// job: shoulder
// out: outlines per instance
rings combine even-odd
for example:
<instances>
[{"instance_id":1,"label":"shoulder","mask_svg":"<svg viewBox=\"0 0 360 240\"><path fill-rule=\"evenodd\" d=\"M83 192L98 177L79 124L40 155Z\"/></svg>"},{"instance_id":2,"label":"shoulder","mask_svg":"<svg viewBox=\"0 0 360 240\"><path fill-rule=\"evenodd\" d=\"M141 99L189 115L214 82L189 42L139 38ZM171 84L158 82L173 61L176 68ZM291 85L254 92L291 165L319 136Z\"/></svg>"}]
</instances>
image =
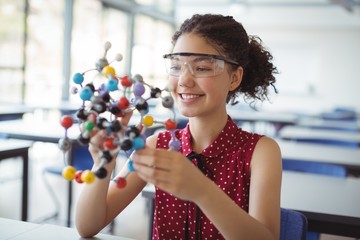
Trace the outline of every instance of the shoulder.
<instances>
[{"instance_id":1,"label":"shoulder","mask_svg":"<svg viewBox=\"0 0 360 240\"><path fill-rule=\"evenodd\" d=\"M278 143L273 139L269 137L265 136L260 136L260 137L257 144L256 148L263 148L267 149L276 150L276 149L280 151L280 149Z\"/></svg>"},{"instance_id":2,"label":"shoulder","mask_svg":"<svg viewBox=\"0 0 360 240\"><path fill-rule=\"evenodd\" d=\"M258 141L253 152L252 167L258 165L263 166L261 167L275 165L275 167L281 167L281 152L280 148L278 144L274 139L264 136L262 136Z\"/></svg>"}]
</instances>

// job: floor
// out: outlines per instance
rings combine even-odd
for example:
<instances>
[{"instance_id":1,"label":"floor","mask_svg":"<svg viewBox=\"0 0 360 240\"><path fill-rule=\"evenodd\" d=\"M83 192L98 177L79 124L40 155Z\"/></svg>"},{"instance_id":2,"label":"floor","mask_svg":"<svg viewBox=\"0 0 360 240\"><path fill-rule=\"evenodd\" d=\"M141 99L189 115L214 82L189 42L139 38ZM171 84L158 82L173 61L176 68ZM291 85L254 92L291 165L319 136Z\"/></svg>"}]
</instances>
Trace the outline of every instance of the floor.
<instances>
[{"instance_id":1,"label":"floor","mask_svg":"<svg viewBox=\"0 0 360 240\"><path fill-rule=\"evenodd\" d=\"M29 191L29 222L44 222L45 218L53 213L55 209L54 203L48 191L45 186L43 177L41 173L44 166L60 163L63 156L57 145L49 143L35 143L30 150ZM20 220L22 161L21 159L11 159L0 162L0 169L1 173L0 178L0 217L15 219ZM123 213L115 219L114 231L113 234L139 240L147 240L147 235L149 218L147 213L145 200L139 195ZM48 181L56 190L56 195L60 201L61 209L60 216L56 219L46 220L45 223L60 225L66 226L66 202L67 182L62 177L54 176L47 176ZM321 240L354 240L351 238L327 235L321 235ZM81 185L74 183L74 201L76 201L77 196L81 189ZM109 229L107 228L102 231L109 234Z\"/></svg>"}]
</instances>

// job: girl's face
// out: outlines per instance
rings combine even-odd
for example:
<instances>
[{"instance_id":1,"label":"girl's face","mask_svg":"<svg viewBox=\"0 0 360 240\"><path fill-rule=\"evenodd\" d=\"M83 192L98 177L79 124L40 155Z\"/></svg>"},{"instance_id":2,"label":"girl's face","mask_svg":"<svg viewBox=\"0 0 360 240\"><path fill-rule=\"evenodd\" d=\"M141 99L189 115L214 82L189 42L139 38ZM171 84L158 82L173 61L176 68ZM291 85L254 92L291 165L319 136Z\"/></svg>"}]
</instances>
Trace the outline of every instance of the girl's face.
<instances>
[{"instance_id":1,"label":"girl's face","mask_svg":"<svg viewBox=\"0 0 360 240\"><path fill-rule=\"evenodd\" d=\"M208 67L204 62L204 66L197 63L204 58L194 55L188 54L185 56L174 56L174 61L172 65L169 69L177 73L176 76L169 75L169 86L172 91L173 96L178 106L180 113L187 117L207 117L214 116L218 113L224 112L226 104L226 98L229 91L235 89L240 83L234 85L234 74L229 72L228 62L223 65L223 70L217 70L217 74L205 74L202 72L207 71L212 67L216 68L216 66L210 64ZM185 34L179 37L173 49L173 54L178 53L192 53L218 55L223 55L216 50L203 38L191 33L189 34Z\"/></svg>"}]
</instances>

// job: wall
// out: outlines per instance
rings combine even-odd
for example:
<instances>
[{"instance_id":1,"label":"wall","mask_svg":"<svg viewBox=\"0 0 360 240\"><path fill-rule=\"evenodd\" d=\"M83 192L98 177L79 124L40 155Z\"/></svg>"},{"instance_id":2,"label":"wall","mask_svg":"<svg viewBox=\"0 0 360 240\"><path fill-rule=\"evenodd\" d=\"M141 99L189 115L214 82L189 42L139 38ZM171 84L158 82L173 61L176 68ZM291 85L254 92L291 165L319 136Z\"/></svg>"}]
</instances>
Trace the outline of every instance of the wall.
<instances>
[{"instance_id":1,"label":"wall","mask_svg":"<svg viewBox=\"0 0 360 240\"><path fill-rule=\"evenodd\" d=\"M360 86L360 15L357 8L351 13L340 6L333 5L292 7L246 6L241 5L235 6L221 6L218 1L216 7L202 4L196 5L196 1L189 4L181 0L177 9L178 24L195 13L219 13L233 16L244 25L249 34L259 35L274 56L274 61L277 65L281 73L278 77L278 86L280 93L271 97L272 104L263 103L263 108L282 110L314 112L326 110L336 106L345 106L354 108L360 111L360 99L359 94Z\"/></svg>"},{"instance_id":2,"label":"wall","mask_svg":"<svg viewBox=\"0 0 360 240\"><path fill-rule=\"evenodd\" d=\"M250 30L260 34L263 40L273 53L275 62L279 62L278 66L280 71L278 87L280 92L274 103L275 107L290 109L318 110L331 108L333 106L350 106L360 111L360 98L359 94L360 88L360 30L352 28L338 28L330 29L316 28L268 29L255 28Z\"/></svg>"}]
</instances>

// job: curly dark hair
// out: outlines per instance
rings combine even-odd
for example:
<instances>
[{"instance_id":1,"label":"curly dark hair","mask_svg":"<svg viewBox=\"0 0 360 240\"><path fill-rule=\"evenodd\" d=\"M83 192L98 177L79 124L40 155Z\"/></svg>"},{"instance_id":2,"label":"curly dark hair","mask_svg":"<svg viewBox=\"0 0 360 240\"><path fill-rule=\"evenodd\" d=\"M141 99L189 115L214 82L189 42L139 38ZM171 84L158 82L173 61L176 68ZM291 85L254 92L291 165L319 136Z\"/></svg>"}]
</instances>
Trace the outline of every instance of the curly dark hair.
<instances>
[{"instance_id":1,"label":"curly dark hair","mask_svg":"<svg viewBox=\"0 0 360 240\"><path fill-rule=\"evenodd\" d=\"M236 104L235 100L239 94L244 94L244 100L252 100L252 104L257 100L263 101L268 98L268 87L272 86L275 92L278 92L274 84L276 82L274 75L278 73L277 69L272 62L273 57L270 52L265 49L262 44L262 40L256 36L248 36L242 24L238 22L231 16L226 16L214 14L195 14L190 18L185 20L178 31L176 31L172 38L172 44L174 45L180 36L187 33L193 33L202 37L211 44L214 48L225 56L237 62L243 67L244 71L242 82L240 86L228 94L227 103ZM232 65L232 71L239 67Z\"/></svg>"}]
</instances>

